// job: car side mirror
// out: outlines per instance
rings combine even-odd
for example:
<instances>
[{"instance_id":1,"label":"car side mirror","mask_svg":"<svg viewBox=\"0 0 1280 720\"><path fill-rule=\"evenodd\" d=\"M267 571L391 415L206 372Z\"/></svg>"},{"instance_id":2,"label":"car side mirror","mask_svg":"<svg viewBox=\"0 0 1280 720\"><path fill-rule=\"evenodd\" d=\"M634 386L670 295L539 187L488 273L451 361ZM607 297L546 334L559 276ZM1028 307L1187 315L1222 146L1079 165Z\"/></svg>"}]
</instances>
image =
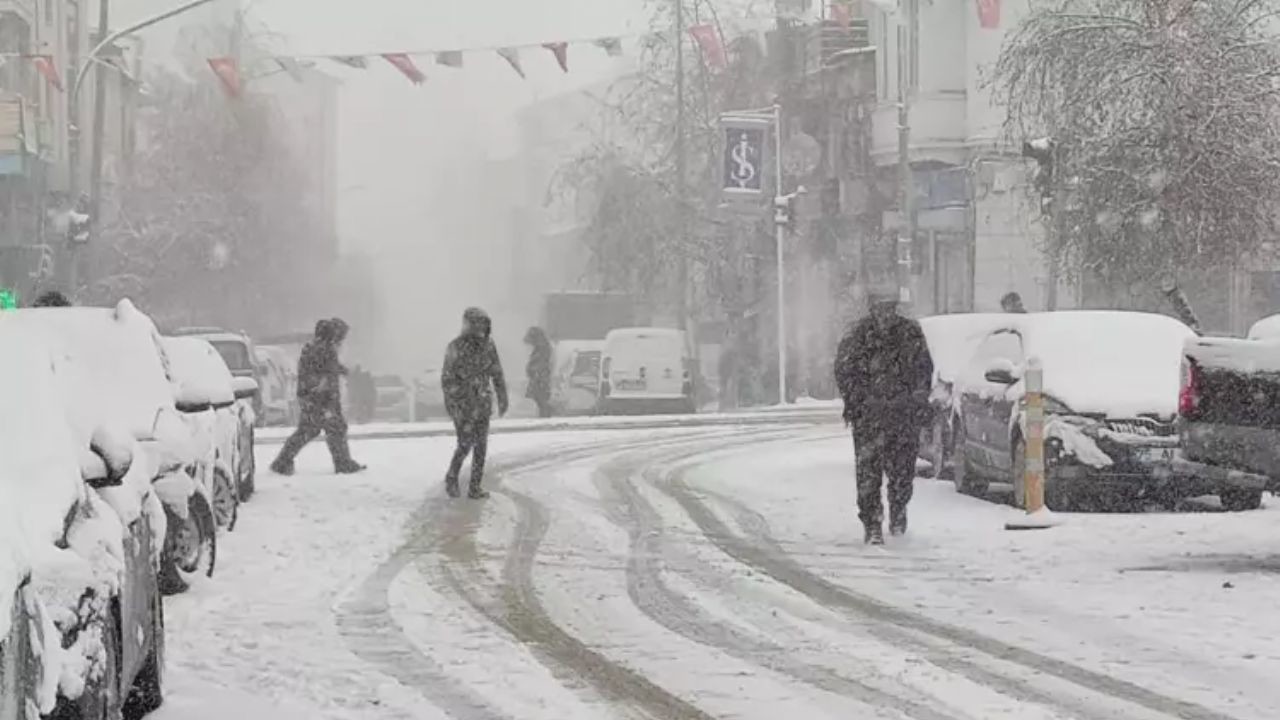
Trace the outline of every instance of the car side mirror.
<instances>
[{"instance_id":1,"label":"car side mirror","mask_svg":"<svg viewBox=\"0 0 1280 720\"><path fill-rule=\"evenodd\" d=\"M996 360L991 363L984 376L985 380L990 383L1008 386L1016 384L1020 379L1017 370L1013 363L1006 360Z\"/></svg>"},{"instance_id":2,"label":"car side mirror","mask_svg":"<svg viewBox=\"0 0 1280 720\"><path fill-rule=\"evenodd\" d=\"M252 378L244 377L235 377L232 382L234 395L237 400L242 400L254 398L258 395L260 389L257 381Z\"/></svg>"},{"instance_id":3,"label":"car side mirror","mask_svg":"<svg viewBox=\"0 0 1280 720\"><path fill-rule=\"evenodd\" d=\"M102 426L94 434L88 448L80 453L81 476L85 483L96 489L120 486L131 468L134 460L131 442L125 437Z\"/></svg>"}]
</instances>

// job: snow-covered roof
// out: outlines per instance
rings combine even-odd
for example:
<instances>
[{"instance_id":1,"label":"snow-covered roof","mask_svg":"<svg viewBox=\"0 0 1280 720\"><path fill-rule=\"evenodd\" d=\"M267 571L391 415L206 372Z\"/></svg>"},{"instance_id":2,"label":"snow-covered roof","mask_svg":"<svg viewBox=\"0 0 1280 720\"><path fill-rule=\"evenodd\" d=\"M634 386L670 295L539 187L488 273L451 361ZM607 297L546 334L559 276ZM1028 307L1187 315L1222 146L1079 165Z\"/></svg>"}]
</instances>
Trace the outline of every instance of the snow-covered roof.
<instances>
[{"instance_id":1,"label":"snow-covered roof","mask_svg":"<svg viewBox=\"0 0 1280 720\"><path fill-rule=\"evenodd\" d=\"M1276 314L1261 319L1252 325L1248 333L1248 339L1263 339L1280 338L1280 314Z\"/></svg>"},{"instance_id":2,"label":"snow-covered roof","mask_svg":"<svg viewBox=\"0 0 1280 720\"><path fill-rule=\"evenodd\" d=\"M186 403L199 404L205 403L222 404L234 402L234 394L232 376L221 356L208 341L198 337L167 337L162 340L164 349L169 358L177 398Z\"/></svg>"},{"instance_id":3,"label":"snow-covered roof","mask_svg":"<svg viewBox=\"0 0 1280 720\"><path fill-rule=\"evenodd\" d=\"M1101 413L1113 417L1130 417L1153 413L1163 416L1173 415L1176 411L1181 378L1180 371L1184 342L1197 336L1186 325L1168 316L1126 311L1061 311L1011 316L1009 327L1021 333L1026 358L1039 358L1044 372L1045 392L1079 413Z\"/></svg>"}]
</instances>

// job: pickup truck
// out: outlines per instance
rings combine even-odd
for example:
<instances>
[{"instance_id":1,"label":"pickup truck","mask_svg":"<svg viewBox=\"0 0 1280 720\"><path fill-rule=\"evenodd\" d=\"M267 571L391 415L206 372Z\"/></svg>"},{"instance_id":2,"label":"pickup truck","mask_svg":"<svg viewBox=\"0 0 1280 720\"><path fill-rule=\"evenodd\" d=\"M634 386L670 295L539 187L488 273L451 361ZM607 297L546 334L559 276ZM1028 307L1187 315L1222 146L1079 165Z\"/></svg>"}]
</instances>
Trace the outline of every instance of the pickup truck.
<instances>
[{"instance_id":1,"label":"pickup truck","mask_svg":"<svg viewBox=\"0 0 1280 720\"><path fill-rule=\"evenodd\" d=\"M1179 428L1184 459L1199 466L1204 474L1220 474L1230 485L1220 495L1224 508L1235 511L1259 508L1264 489L1278 490L1280 477L1280 339L1246 339L1198 337L1185 342L1182 369L1182 381L1179 399Z\"/></svg>"}]
</instances>

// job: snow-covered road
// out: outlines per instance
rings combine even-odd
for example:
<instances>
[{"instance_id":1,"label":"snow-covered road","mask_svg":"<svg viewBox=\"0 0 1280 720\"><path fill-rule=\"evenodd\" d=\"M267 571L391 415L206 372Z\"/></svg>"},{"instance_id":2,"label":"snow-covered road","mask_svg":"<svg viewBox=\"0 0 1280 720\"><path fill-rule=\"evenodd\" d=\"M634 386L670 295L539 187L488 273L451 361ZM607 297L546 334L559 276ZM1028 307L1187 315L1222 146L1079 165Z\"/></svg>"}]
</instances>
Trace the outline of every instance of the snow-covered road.
<instances>
[{"instance_id":1,"label":"snow-covered road","mask_svg":"<svg viewBox=\"0 0 1280 720\"><path fill-rule=\"evenodd\" d=\"M263 477L235 532L222 538L217 576L168 603L170 702L155 720L292 718L371 719L822 718L1080 720L1259 720L1280 717L1280 619L1280 555L1273 552L1280 512L1071 516L1063 526L1037 533L1009 533L1001 528L1011 509L960 496L946 483L918 480L910 535L883 548L866 548L853 510L852 453L839 426L771 426L589 431L498 436L494 439L491 501L445 500L440 477L450 448L446 439L368 440L355 446L370 472L354 477L327 476L322 446L305 452L295 478Z\"/></svg>"}]
</instances>

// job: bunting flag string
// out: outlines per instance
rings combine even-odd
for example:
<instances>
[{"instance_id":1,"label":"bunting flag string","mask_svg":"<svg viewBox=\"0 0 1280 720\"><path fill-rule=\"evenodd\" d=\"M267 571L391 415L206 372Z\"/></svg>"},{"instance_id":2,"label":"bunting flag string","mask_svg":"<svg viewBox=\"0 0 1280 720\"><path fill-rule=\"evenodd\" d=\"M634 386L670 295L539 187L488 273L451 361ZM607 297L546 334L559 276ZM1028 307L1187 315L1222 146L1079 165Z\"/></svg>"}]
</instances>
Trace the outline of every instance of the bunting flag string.
<instances>
[{"instance_id":1,"label":"bunting flag string","mask_svg":"<svg viewBox=\"0 0 1280 720\"><path fill-rule=\"evenodd\" d=\"M493 47L477 47L447 50L407 50L350 54L302 54L259 57L257 61L270 63L275 73L286 73L300 83L304 78L301 70L312 65L309 61L329 61L351 69L364 70L369 69L371 60L382 59L415 85L422 85L428 78L416 59L449 69L463 69L465 55L480 52L497 53L521 79L527 78L522 50L538 47L550 53L563 74L569 72L569 51L571 45L588 44L611 59L624 56L623 36L600 37ZM711 24L700 24L687 28L688 36L700 51L704 66L711 71L724 70L729 64L727 47L720 28ZM265 75L245 75L234 58L217 57L208 59L208 64L229 96L239 97L246 82ZM50 56L30 56L49 83L61 88L61 82ZM848 0L826 0L830 5L835 20L840 23L851 9ZM670 33L647 33L625 37L639 40ZM742 19L765 22L766 17ZM989 3L994 0L978 0Z\"/></svg>"},{"instance_id":2,"label":"bunting flag string","mask_svg":"<svg viewBox=\"0 0 1280 720\"><path fill-rule=\"evenodd\" d=\"M55 88L59 91L64 91L64 86L51 56L42 54L31 56L34 65L37 70L44 78L49 85Z\"/></svg>"}]
</instances>

